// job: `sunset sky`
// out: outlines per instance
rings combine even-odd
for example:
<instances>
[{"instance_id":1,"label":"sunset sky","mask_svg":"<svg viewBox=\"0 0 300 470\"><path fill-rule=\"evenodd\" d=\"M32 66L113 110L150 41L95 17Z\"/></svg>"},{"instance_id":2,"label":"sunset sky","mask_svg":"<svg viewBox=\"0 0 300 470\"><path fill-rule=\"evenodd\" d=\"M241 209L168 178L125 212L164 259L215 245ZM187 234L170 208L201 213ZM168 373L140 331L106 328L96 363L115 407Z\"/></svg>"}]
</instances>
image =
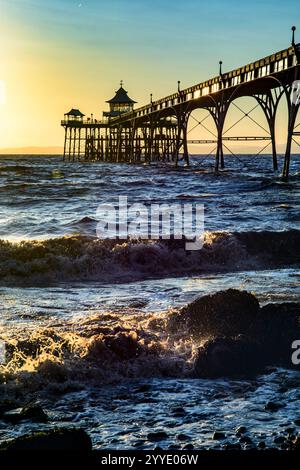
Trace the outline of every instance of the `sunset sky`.
<instances>
[{"instance_id":1,"label":"sunset sky","mask_svg":"<svg viewBox=\"0 0 300 470\"><path fill-rule=\"evenodd\" d=\"M154 98L159 98L176 90L178 80L186 87L218 74L218 61L222 59L226 71L289 46L291 38L290 28L294 24L299 28L297 37L300 42L300 16L298 0L253 0L247 3L236 0L181 0L0 0L0 35L1 41L0 60L0 148L32 146L62 146L63 132L60 126L60 120L71 107L78 107L86 114L94 113L98 118L106 107L105 100L112 98L122 78L129 95L141 105L148 103L150 91ZM284 141L284 135L279 128L279 141Z\"/></svg>"}]
</instances>

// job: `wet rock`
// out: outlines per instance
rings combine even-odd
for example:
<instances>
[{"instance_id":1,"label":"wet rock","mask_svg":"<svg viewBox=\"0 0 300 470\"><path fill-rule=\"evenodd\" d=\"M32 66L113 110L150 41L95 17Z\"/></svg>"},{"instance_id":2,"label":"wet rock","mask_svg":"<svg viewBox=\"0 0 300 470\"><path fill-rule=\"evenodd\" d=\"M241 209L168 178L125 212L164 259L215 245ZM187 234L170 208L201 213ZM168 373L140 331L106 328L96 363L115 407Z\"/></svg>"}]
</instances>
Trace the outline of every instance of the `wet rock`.
<instances>
[{"instance_id":1,"label":"wet rock","mask_svg":"<svg viewBox=\"0 0 300 470\"><path fill-rule=\"evenodd\" d=\"M247 377L255 375L263 370L262 357L261 359L260 348L257 344L246 339L244 337L230 338L217 337L213 339L208 340L203 346L199 348L194 364L194 374L198 377L216 378L217 377Z\"/></svg>"},{"instance_id":2,"label":"wet rock","mask_svg":"<svg viewBox=\"0 0 300 470\"><path fill-rule=\"evenodd\" d=\"M179 434L176 436L178 440L182 441L186 441L190 439L189 436L186 435L182 433L180 434Z\"/></svg>"},{"instance_id":3,"label":"wet rock","mask_svg":"<svg viewBox=\"0 0 300 470\"><path fill-rule=\"evenodd\" d=\"M236 429L236 434L243 434L247 432L247 428L245 426L241 426Z\"/></svg>"},{"instance_id":4,"label":"wet rock","mask_svg":"<svg viewBox=\"0 0 300 470\"><path fill-rule=\"evenodd\" d=\"M10 441L4 442L0 447L0 449L13 452L18 451L63 451L84 452L88 452L92 450L92 445L90 437L86 433L86 432L80 429L58 429L46 431L37 432L19 437Z\"/></svg>"},{"instance_id":5,"label":"wet rock","mask_svg":"<svg viewBox=\"0 0 300 470\"><path fill-rule=\"evenodd\" d=\"M230 451L237 450L241 450L241 445L238 443L232 444L234 443L228 443L223 445L222 444L222 449L225 450Z\"/></svg>"},{"instance_id":6,"label":"wet rock","mask_svg":"<svg viewBox=\"0 0 300 470\"><path fill-rule=\"evenodd\" d=\"M182 450L193 450L194 448L193 444L185 444L187 445L183 446Z\"/></svg>"},{"instance_id":7,"label":"wet rock","mask_svg":"<svg viewBox=\"0 0 300 470\"><path fill-rule=\"evenodd\" d=\"M252 439L248 436L242 436L239 440L240 443L243 444L252 444Z\"/></svg>"},{"instance_id":8,"label":"wet rock","mask_svg":"<svg viewBox=\"0 0 300 470\"><path fill-rule=\"evenodd\" d=\"M61 383L66 381L67 379L67 374L66 370L62 365L57 363L50 360L46 360L38 366L37 371L40 376L50 381L53 381Z\"/></svg>"},{"instance_id":9,"label":"wet rock","mask_svg":"<svg viewBox=\"0 0 300 470\"><path fill-rule=\"evenodd\" d=\"M9 422L15 424L24 420L28 420L38 422L46 422L49 418L40 405L30 404L22 408L19 408L5 412L3 416L4 421Z\"/></svg>"},{"instance_id":10,"label":"wet rock","mask_svg":"<svg viewBox=\"0 0 300 470\"><path fill-rule=\"evenodd\" d=\"M293 366L291 359L291 345L294 340L300 336L300 303L282 303L280 304L269 304L261 308L255 328L255 333L264 347L264 354L269 365L280 365L292 368Z\"/></svg>"},{"instance_id":11,"label":"wet rock","mask_svg":"<svg viewBox=\"0 0 300 470\"><path fill-rule=\"evenodd\" d=\"M162 431L158 431L156 432L152 432L147 435L147 439L150 441L158 441L163 440L167 438L168 438L168 434L166 432Z\"/></svg>"},{"instance_id":12,"label":"wet rock","mask_svg":"<svg viewBox=\"0 0 300 470\"><path fill-rule=\"evenodd\" d=\"M171 410L171 415L174 417L184 417L186 414L186 412L184 408L182 407L176 407Z\"/></svg>"},{"instance_id":13,"label":"wet rock","mask_svg":"<svg viewBox=\"0 0 300 470\"><path fill-rule=\"evenodd\" d=\"M266 411L275 412L284 407L286 405L279 403L270 401L265 405L265 409Z\"/></svg>"},{"instance_id":14,"label":"wet rock","mask_svg":"<svg viewBox=\"0 0 300 470\"><path fill-rule=\"evenodd\" d=\"M286 442L286 441L285 437L281 436L277 436L274 440L274 443L277 444L282 444Z\"/></svg>"},{"instance_id":15,"label":"wet rock","mask_svg":"<svg viewBox=\"0 0 300 470\"><path fill-rule=\"evenodd\" d=\"M288 434L293 434L295 432L295 428L293 427L289 427L285 429L285 432Z\"/></svg>"},{"instance_id":16,"label":"wet rock","mask_svg":"<svg viewBox=\"0 0 300 470\"><path fill-rule=\"evenodd\" d=\"M295 419L293 422L296 426L300 426L300 417L299 419Z\"/></svg>"},{"instance_id":17,"label":"wet rock","mask_svg":"<svg viewBox=\"0 0 300 470\"><path fill-rule=\"evenodd\" d=\"M293 449L298 450L296 451L300 451L300 434L298 434L298 435L294 441L293 444Z\"/></svg>"},{"instance_id":18,"label":"wet rock","mask_svg":"<svg viewBox=\"0 0 300 470\"><path fill-rule=\"evenodd\" d=\"M151 389L151 385L149 384L145 384L140 386L135 389L134 388L134 393L145 393L150 391Z\"/></svg>"},{"instance_id":19,"label":"wet rock","mask_svg":"<svg viewBox=\"0 0 300 470\"><path fill-rule=\"evenodd\" d=\"M169 326L171 330L176 331L180 328L195 339L206 337L210 338L209 342L199 350L195 365L196 375L212 377L231 375L254 375L263 372L267 367L276 366L295 368L291 361L291 345L295 338L300 337L300 303L291 303L269 304L260 308L257 299L249 292L232 289L205 296L198 298L171 316ZM224 367L225 362L236 363L236 370L228 366ZM220 348L220 337L223 341L221 349L224 353L224 357L216 351ZM205 374L198 365L201 361L201 368L208 369ZM213 368L214 372L209 373L209 365ZM225 340L232 343L226 345Z\"/></svg>"},{"instance_id":20,"label":"wet rock","mask_svg":"<svg viewBox=\"0 0 300 470\"><path fill-rule=\"evenodd\" d=\"M134 358L140 355L143 350L138 341L138 337L137 333L133 331L127 332L119 332L115 334L111 335L98 335L92 339L88 349L88 357L96 359L100 358L105 359L111 358L112 353L120 360L126 360Z\"/></svg>"},{"instance_id":21,"label":"wet rock","mask_svg":"<svg viewBox=\"0 0 300 470\"><path fill-rule=\"evenodd\" d=\"M221 440L226 438L226 435L222 432L217 431L215 432L214 432L213 436L213 440Z\"/></svg>"},{"instance_id":22,"label":"wet rock","mask_svg":"<svg viewBox=\"0 0 300 470\"><path fill-rule=\"evenodd\" d=\"M15 402L7 400L5 400L0 403L0 418L2 418L4 414L14 409L18 406Z\"/></svg>"},{"instance_id":23,"label":"wet rock","mask_svg":"<svg viewBox=\"0 0 300 470\"><path fill-rule=\"evenodd\" d=\"M257 448L260 449L265 449L266 447L266 445L264 441L260 441L257 445Z\"/></svg>"},{"instance_id":24,"label":"wet rock","mask_svg":"<svg viewBox=\"0 0 300 470\"><path fill-rule=\"evenodd\" d=\"M259 304L256 298L250 293L233 289L225 291L221 291L214 294L201 297L195 300L182 309L171 318L171 327L178 328L178 326L182 326L191 334L197 337L204 335L215 335L234 336L248 333L251 328L253 322L259 314Z\"/></svg>"}]
</instances>

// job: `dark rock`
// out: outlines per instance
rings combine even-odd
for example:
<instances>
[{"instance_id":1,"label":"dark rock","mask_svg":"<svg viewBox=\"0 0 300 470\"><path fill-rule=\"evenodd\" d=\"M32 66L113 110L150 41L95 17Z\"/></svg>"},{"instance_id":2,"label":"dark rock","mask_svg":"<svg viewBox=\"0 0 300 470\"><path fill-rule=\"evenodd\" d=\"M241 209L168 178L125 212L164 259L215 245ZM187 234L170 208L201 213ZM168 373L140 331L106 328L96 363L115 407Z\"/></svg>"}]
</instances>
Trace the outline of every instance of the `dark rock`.
<instances>
[{"instance_id":1,"label":"dark rock","mask_svg":"<svg viewBox=\"0 0 300 470\"><path fill-rule=\"evenodd\" d=\"M134 393L145 393L150 391L151 390L151 386L149 384L145 384L140 386L134 390Z\"/></svg>"},{"instance_id":2,"label":"dark rock","mask_svg":"<svg viewBox=\"0 0 300 470\"><path fill-rule=\"evenodd\" d=\"M275 412L284 407L285 405L283 404L270 401L265 405L265 409L266 411Z\"/></svg>"},{"instance_id":3,"label":"dark rock","mask_svg":"<svg viewBox=\"0 0 300 470\"><path fill-rule=\"evenodd\" d=\"M300 419L296 419L293 421L296 426L300 426Z\"/></svg>"},{"instance_id":4,"label":"dark rock","mask_svg":"<svg viewBox=\"0 0 300 470\"><path fill-rule=\"evenodd\" d=\"M294 340L300 336L300 303L283 303L281 304L269 304L261 308L255 328L255 334L264 346L264 354L269 365L280 365L292 368L291 353L292 355L291 345Z\"/></svg>"},{"instance_id":5,"label":"dark rock","mask_svg":"<svg viewBox=\"0 0 300 470\"><path fill-rule=\"evenodd\" d=\"M184 408L182 407L176 407L171 410L171 413L173 417L184 417L186 414L186 412Z\"/></svg>"},{"instance_id":6,"label":"dark rock","mask_svg":"<svg viewBox=\"0 0 300 470\"><path fill-rule=\"evenodd\" d=\"M185 444L187 445L183 446L182 450L193 450L194 448L193 444Z\"/></svg>"},{"instance_id":7,"label":"dark rock","mask_svg":"<svg viewBox=\"0 0 300 470\"><path fill-rule=\"evenodd\" d=\"M179 434L176 436L178 440L182 441L186 441L190 439L189 436L186 435L182 433L183 434Z\"/></svg>"},{"instance_id":8,"label":"dark rock","mask_svg":"<svg viewBox=\"0 0 300 470\"><path fill-rule=\"evenodd\" d=\"M286 442L286 438L282 436L278 436L274 439L274 443L277 444L282 444Z\"/></svg>"},{"instance_id":9,"label":"dark rock","mask_svg":"<svg viewBox=\"0 0 300 470\"><path fill-rule=\"evenodd\" d=\"M231 289L198 298L171 316L169 322L170 329L177 332L179 328L195 338L210 337L209 341L203 346L199 350L195 365L196 376L207 377L231 376L239 375L246 376L253 375L263 372L267 367L276 366L295 368L291 361L291 345L295 338L300 337L300 303L291 303L269 304L260 308L257 300L251 293ZM286 390L284 384L282 390Z\"/></svg>"},{"instance_id":10,"label":"dark rock","mask_svg":"<svg viewBox=\"0 0 300 470\"><path fill-rule=\"evenodd\" d=\"M67 379L67 372L63 365L57 363L50 360L46 360L38 366L37 371L40 376L52 382L52 381L59 382L61 383L66 381Z\"/></svg>"},{"instance_id":11,"label":"dark rock","mask_svg":"<svg viewBox=\"0 0 300 470\"><path fill-rule=\"evenodd\" d=\"M232 444L234 443L228 443L223 445L222 444L222 449L225 450L232 451L237 450L241 450L241 445L238 443Z\"/></svg>"},{"instance_id":12,"label":"dark rock","mask_svg":"<svg viewBox=\"0 0 300 470\"><path fill-rule=\"evenodd\" d=\"M242 436L241 437L239 440L240 443L245 444L252 444L252 441L250 437L248 436L244 436L246 435Z\"/></svg>"},{"instance_id":13,"label":"dark rock","mask_svg":"<svg viewBox=\"0 0 300 470\"><path fill-rule=\"evenodd\" d=\"M294 441L293 444L293 449L298 450L296 451L300 451L300 434L298 434L298 435Z\"/></svg>"},{"instance_id":14,"label":"dark rock","mask_svg":"<svg viewBox=\"0 0 300 470\"><path fill-rule=\"evenodd\" d=\"M25 420L29 420L37 422L46 422L48 419L48 417L40 405L30 404L22 408L19 408L5 412L3 416L4 421L9 422L15 424L21 421Z\"/></svg>"},{"instance_id":15,"label":"dark rock","mask_svg":"<svg viewBox=\"0 0 300 470\"><path fill-rule=\"evenodd\" d=\"M191 334L195 336L214 335L234 336L248 333L254 321L257 317L259 313L259 304L256 298L250 293L233 289L225 291L221 291L214 294L201 297L189 304L172 317L170 323L171 328L177 329L179 326L183 327Z\"/></svg>"},{"instance_id":16,"label":"dark rock","mask_svg":"<svg viewBox=\"0 0 300 470\"><path fill-rule=\"evenodd\" d=\"M194 365L194 374L198 377L206 377L210 378L221 377L247 377L252 376L262 371L264 363L260 352L260 348L257 344L242 337L230 338L217 337L213 339L208 340L203 346L199 348Z\"/></svg>"},{"instance_id":17,"label":"dark rock","mask_svg":"<svg viewBox=\"0 0 300 470\"><path fill-rule=\"evenodd\" d=\"M226 436L223 432L219 432L217 431L215 432L214 432L213 436L213 440L221 440L226 438Z\"/></svg>"},{"instance_id":18,"label":"dark rock","mask_svg":"<svg viewBox=\"0 0 300 470\"><path fill-rule=\"evenodd\" d=\"M236 434L243 434L247 432L247 428L245 426L241 426L236 429Z\"/></svg>"},{"instance_id":19,"label":"dark rock","mask_svg":"<svg viewBox=\"0 0 300 470\"><path fill-rule=\"evenodd\" d=\"M147 439L150 441L158 441L163 440L167 438L168 438L168 434L166 432L162 431L158 431L156 432L152 432L147 435Z\"/></svg>"},{"instance_id":20,"label":"dark rock","mask_svg":"<svg viewBox=\"0 0 300 470\"><path fill-rule=\"evenodd\" d=\"M266 447L266 445L264 441L260 441L257 445L257 448L260 449L265 449Z\"/></svg>"},{"instance_id":21,"label":"dark rock","mask_svg":"<svg viewBox=\"0 0 300 470\"><path fill-rule=\"evenodd\" d=\"M0 447L0 449L13 452L18 451L63 451L84 452L88 452L92 450L92 445L90 437L86 433L86 432L80 429L58 429L40 432L37 432L19 437L10 441L4 442Z\"/></svg>"},{"instance_id":22,"label":"dark rock","mask_svg":"<svg viewBox=\"0 0 300 470\"><path fill-rule=\"evenodd\" d=\"M286 428L285 431L285 432L289 434L293 434L295 432L295 428L293 427L288 427L290 428Z\"/></svg>"},{"instance_id":23,"label":"dark rock","mask_svg":"<svg viewBox=\"0 0 300 470\"><path fill-rule=\"evenodd\" d=\"M4 414L11 410L16 409L17 405L16 403L8 400L7 400L0 402L0 418L2 418Z\"/></svg>"}]
</instances>

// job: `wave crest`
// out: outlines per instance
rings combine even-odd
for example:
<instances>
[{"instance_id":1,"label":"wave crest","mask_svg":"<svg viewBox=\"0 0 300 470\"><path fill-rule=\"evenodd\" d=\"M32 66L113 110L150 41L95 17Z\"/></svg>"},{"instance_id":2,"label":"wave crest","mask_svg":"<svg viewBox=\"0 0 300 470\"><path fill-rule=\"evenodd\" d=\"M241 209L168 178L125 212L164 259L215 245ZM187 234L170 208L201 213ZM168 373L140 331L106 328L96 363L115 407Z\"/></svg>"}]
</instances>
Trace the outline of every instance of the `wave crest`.
<instances>
[{"instance_id":1,"label":"wave crest","mask_svg":"<svg viewBox=\"0 0 300 470\"><path fill-rule=\"evenodd\" d=\"M291 230L283 232L243 232L239 233L217 232L206 232L203 248L198 251L185 251L185 240L173 240L145 241L133 239L129 240L104 240L83 236L72 236L36 241L24 241L17 243L0 240L0 283L5 285L14 284L43 284L70 281L82 281L86 280L106 282L124 282L155 277L162 277L211 272L226 272L250 269L263 269L276 266L285 266L300 263L300 231Z\"/></svg>"}]
</instances>

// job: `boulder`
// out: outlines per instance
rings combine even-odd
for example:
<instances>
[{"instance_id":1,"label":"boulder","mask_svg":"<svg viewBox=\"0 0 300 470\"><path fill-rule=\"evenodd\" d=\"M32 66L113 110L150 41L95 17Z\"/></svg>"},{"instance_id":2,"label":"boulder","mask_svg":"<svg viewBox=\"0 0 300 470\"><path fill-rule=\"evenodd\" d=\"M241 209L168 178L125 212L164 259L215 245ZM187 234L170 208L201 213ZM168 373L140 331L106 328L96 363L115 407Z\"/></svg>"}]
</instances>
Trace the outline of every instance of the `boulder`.
<instances>
[{"instance_id":1,"label":"boulder","mask_svg":"<svg viewBox=\"0 0 300 470\"><path fill-rule=\"evenodd\" d=\"M233 289L225 291L221 291L214 294L201 297L193 301L171 317L170 324L171 328L175 330L182 328L188 333L195 337L215 336L219 335L226 336L235 336L241 334L248 334L251 330L259 314L259 303L255 296L250 293Z\"/></svg>"},{"instance_id":2,"label":"boulder","mask_svg":"<svg viewBox=\"0 0 300 470\"><path fill-rule=\"evenodd\" d=\"M85 431L81 429L71 429L63 428L61 429L49 430L40 432L36 432L19 437L10 441L7 441L0 445L0 449L11 452L22 451L62 451L85 452L90 452L92 449L91 439Z\"/></svg>"},{"instance_id":3,"label":"boulder","mask_svg":"<svg viewBox=\"0 0 300 470\"><path fill-rule=\"evenodd\" d=\"M40 405L34 404L30 404L24 407L10 410L3 413L3 420L11 423L15 424L22 421L27 420L38 422L46 422L49 418Z\"/></svg>"},{"instance_id":4,"label":"boulder","mask_svg":"<svg viewBox=\"0 0 300 470\"><path fill-rule=\"evenodd\" d=\"M260 345L254 341L250 341L244 337L231 338L217 337L216 338L207 340L199 349L194 364L194 375L198 377L211 378L226 377L239 378L252 376L262 371L266 365Z\"/></svg>"}]
</instances>

